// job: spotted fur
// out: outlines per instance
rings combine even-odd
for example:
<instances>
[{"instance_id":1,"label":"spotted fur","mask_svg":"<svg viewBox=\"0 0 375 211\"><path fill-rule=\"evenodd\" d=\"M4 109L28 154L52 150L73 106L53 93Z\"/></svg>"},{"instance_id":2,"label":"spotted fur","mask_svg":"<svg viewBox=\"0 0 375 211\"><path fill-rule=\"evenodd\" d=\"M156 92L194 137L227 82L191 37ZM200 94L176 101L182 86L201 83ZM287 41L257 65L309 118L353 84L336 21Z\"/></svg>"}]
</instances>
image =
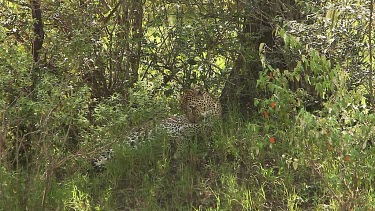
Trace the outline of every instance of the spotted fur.
<instances>
[{"instance_id":1,"label":"spotted fur","mask_svg":"<svg viewBox=\"0 0 375 211\"><path fill-rule=\"evenodd\" d=\"M176 151L173 157L178 157L182 149L182 145L183 141L188 140L199 134L203 131L205 126L203 124L191 123L185 115L176 115L162 120L161 119L160 123L153 128L149 125L145 125L144 127L133 129L127 137L125 142L132 148L136 148L143 143L147 141L152 141L161 134L165 134L167 139L169 139L176 144ZM113 150L111 149L108 151L103 153L99 156L91 161L96 171L102 171L105 165L113 156Z\"/></svg>"}]
</instances>

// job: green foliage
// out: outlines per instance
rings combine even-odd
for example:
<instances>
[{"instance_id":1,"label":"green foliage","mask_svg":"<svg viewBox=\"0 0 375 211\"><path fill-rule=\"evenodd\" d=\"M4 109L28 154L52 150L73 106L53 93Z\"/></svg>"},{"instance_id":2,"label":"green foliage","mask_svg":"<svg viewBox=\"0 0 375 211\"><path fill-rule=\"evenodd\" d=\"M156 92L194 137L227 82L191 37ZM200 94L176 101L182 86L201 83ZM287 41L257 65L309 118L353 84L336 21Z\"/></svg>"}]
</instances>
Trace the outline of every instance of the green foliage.
<instances>
[{"instance_id":1,"label":"green foliage","mask_svg":"<svg viewBox=\"0 0 375 211\"><path fill-rule=\"evenodd\" d=\"M22 1L0 1L0 142L0 207L12 210L279 210L372 210L375 204L374 181L374 158L375 119L373 109L368 101L369 88L365 82L370 63L368 50L365 46L368 41L368 1L212 1L190 2L138 1L42 1L45 36L39 62L32 61L33 22L29 5ZM210 137L196 137L185 143L178 159L173 157L174 140L168 140L161 134L151 143L146 143L137 149L131 149L123 143L130 130L146 124L156 124L159 120L179 112L178 93L193 84L199 84L218 95L224 85L240 86L238 90L253 98L253 91L259 94L255 102L260 114L245 118L236 107L228 109L226 119L214 126ZM114 147L115 157L101 174L94 172L88 161L110 147ZM237 73L241 76L255 76L260 78L240 78L231 82L227 78ZM272 29L276 33L258 47L261 37L265 38ZM247 83L257 84L257 90L244 89ZM263 69L258 75L257 69L258 55ZM236 98L239 92L228 92ZM295 21L294 16L302 16Z\"/></svg>"},{"instance_id":2,"label":"green foliage","mask_svg":"<svg viewBox=\"0 0 375 211\"><path fill-rule=\"evenodd\" d=\"M267 90L271 98L257 101L260 109L265 118L264 129L266 136L273 138L272 142L276 145L283 145L290 148L287 153L283 153L282 158L287 162L288 166L296 171L300 169L311 169L313 175L303 175L307 179L312 177L321 178L320 191L330 200L329 204L334 208L351 207L366 209L373 206L366 201L372 201L374 196L371 188L374 178L369 172L375 172L374 167L370 164L374 162L373 149L367 146L374 139L374 125L375 117L366 101L365 93L362 88L349 89L347 85L349 80L348 73L337 64L335 68L326 57L306 45L306 55L301 55L301 60L297 61L294 69L281 71L269 65L264 55L262 60L264 69L258 81L258 87ZM308 112L306 103L308 90L300 87L296 90L290 89L289 85L294 82L311 85L317 95L323 98L322 109L313 113ZM301 49L301 45L296 43L297 39L281 30L280 35L284 38L286 47L292 50Z\"/></svg>"},{"instance_id":3,"label":"green foliage","mask_svg":"<svg viewBox=\"0 0 375 211\"><path fill-rule=\"evenodd\" d=\"M304 22L300 23L293 21L285 21L283 28L296 39L300 41L302 45L308 45L323 54L335 65L340 65L342 70L350 74L350 78L346 82L349 87L354 87L364 83L367 77L369 66L369 53L368 48L365 48L368 42L368 24L369 10L370 6L368 1L348 0L350 1L329 1L325 2L313 1L299 1L300 4L304 4L306 9L309 14L309 19ZM284 49L289 61L300 60L300 56L306 53L309 48L301 49L296 48L294 49Z\"/></svg>"}]
</instances>

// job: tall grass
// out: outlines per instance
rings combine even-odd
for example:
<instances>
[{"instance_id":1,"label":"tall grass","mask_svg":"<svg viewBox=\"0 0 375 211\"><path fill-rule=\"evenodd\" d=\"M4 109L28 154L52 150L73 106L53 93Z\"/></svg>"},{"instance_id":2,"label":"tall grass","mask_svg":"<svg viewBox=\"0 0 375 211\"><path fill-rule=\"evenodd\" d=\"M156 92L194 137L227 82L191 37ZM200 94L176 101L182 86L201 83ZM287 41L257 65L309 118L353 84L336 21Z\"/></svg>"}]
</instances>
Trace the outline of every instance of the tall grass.
<instances>
[{"instance_id":1,"label":"tall grass","mask_svg":"<svg viewBox=\"0 0 375 211\"><path fill-rule=\"evenodd\" d=\"M217 124L210 137L195 137L184 144L182 153L178 158L174 158L170 140L161 135L152 142L143 145L136 149L130 149L124 145L115 145L115 158L107 165L106 170L100 173L92 172L86 159L73 156L62 165L51 168L47 160L35 160L34 166L40 169L11 171L1 166L0 208L10 210L173 210L340 210L344 209L369 210L375 208L374 175L375 148L371 147L364 148L355 155L345 157L340 146L328 146L323 134L314 134L321 130L313 123L309 126L293 125L286 127L284 132L278 132L273 143L269 140L272 133L267 129L267 123L262 116L255 116L250 120L244 121L238 112L232 111L224 121ZM296 122L309 119L309 114L299 116ZM114 138L121 135L112 134ZM50 162L58 162L50 158Z\"/></svg>"}]
</instances>

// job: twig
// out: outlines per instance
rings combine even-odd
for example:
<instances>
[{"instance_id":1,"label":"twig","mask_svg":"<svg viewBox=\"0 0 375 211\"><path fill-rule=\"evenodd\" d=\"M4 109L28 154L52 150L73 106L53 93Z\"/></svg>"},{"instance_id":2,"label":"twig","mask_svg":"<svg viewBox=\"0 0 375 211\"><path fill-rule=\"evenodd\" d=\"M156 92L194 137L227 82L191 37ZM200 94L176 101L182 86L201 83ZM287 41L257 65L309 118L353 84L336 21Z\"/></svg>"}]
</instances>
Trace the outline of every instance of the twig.
<instances>
[{"instance_id":1,"label":"twig","mask_svg":"<svg viewBox=\"0 0 375 211\"><path fill-rule=\"evenodd\" d=\"M372 52L372 32L373 12L374 0L371 0L370 4L370 8L369 27L369 33L368 37L369 41L369 60L370 64L369 73L369 80L370 98L370 102L371 106L374 106L374 97L373 80L373 69L372 65L373 65L372 61L373 57Z\"/></svg>"}]
</instances>

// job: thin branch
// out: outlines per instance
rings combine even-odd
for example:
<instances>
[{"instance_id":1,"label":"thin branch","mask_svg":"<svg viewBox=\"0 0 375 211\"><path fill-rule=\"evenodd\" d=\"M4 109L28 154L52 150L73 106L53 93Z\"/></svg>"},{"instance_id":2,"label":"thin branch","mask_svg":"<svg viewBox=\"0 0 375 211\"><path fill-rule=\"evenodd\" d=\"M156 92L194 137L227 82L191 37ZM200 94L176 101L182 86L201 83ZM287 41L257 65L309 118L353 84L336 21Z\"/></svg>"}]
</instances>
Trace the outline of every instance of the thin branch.
<instances>
[{"instance_id":1,"label":"thin branch","mask_svg":"<svg viewBox=\"0 0 375 211\"><path fill-rule=\"evenodd\" d=\"M106 24L107 24L107 23L117 10L119 6L123 3L123 1L119 1L111 11L106 17L104 17L103 23Z\"/></svg>"},{"instance_id":2,"label":"thin branch","mask_svg":"<svg viewBox=\"0 0 375 211\"><path fill-rule=\"evenodd\" d=\"M371 0L370 7L370 16L369 21L370 19L369 26L369 59L370 63L369 74L369 80L370 98L370 103L373 107L374 105L374 97L373 80L373 64L372 59L373 61L372 46L372 28L373 16L373 12L374 0Z\"/></svg>"}]
</instances>

